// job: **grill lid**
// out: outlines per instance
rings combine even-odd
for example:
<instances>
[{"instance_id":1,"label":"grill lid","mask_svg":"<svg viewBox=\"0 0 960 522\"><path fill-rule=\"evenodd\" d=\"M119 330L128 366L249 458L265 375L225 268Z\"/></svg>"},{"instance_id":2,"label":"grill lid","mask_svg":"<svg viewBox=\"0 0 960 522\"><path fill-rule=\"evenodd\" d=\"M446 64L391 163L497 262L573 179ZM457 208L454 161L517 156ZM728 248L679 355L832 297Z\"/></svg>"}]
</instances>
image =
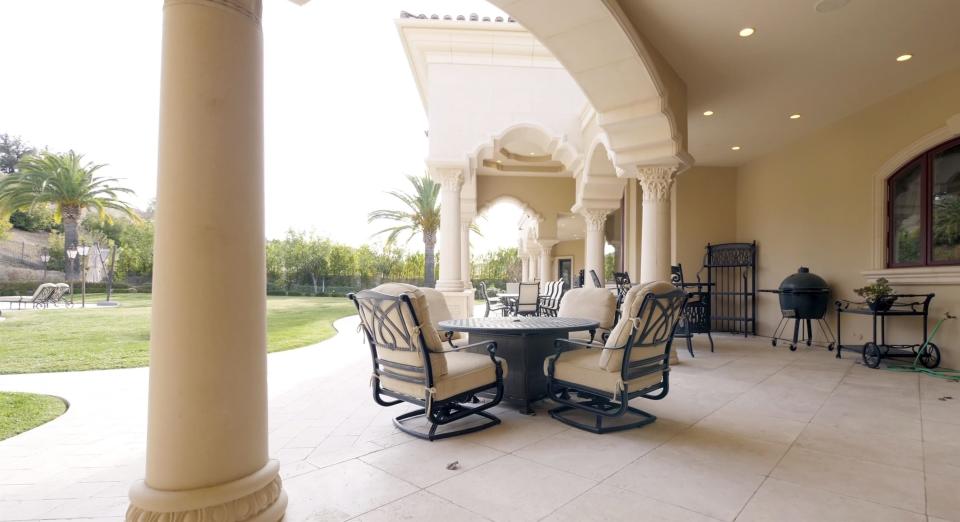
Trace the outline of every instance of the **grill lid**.
<instances>
[{"instance_id":1,"label":"grill lid","mask_svg":"<svg viewBox=\"0 0 960 522\"><path fill-rule=\"evenodd\" d=\"M814 293L829 292L829 287L824 279L816 275L809 272L809 268L805 267L800 267L797 273L792 274L782 281L779 288L781 292L790 293Z\"/></svg>"}]
</instances>

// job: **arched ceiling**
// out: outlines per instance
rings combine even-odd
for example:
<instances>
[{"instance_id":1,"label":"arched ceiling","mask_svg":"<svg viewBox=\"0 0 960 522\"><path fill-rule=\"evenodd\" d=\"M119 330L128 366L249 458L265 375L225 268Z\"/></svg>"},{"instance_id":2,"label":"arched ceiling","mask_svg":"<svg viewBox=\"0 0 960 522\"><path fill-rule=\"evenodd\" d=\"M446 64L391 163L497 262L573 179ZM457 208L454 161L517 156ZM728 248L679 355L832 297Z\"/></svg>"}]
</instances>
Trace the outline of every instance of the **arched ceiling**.
<instances>
[{"instance_id":1,"label":"arched ceiling","mask_svg":"<svg viewBox=\"0 0 960 522\"><path fill-rule=\"evenodd\" d=\"M686 113L684 84L657 52L636 32L614 0L593 1L575 0L489 0L517 20L541 42L564 66L579 85L595 110L598 123L607 135L611 151L618 165L691 165L693 160L686 151Z\"/></svg>"}]
</instances>

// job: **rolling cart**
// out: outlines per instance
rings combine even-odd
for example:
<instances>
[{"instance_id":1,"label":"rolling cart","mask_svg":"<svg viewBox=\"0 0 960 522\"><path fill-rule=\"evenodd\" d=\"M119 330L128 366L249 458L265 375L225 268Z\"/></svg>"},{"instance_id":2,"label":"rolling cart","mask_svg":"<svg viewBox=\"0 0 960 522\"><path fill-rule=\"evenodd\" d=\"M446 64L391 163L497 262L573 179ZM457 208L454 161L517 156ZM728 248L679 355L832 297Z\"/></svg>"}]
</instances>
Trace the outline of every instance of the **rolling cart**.
<instances>
[{"instance_id":1,"label":"rolling cart","mask_svg":"<svg viewBox=\"0 0 960 522\"><path fill-rule=\"evenodd\" d=\"M843 350L856 351L861 353L865 365L871 368L878 368L883 358L914 358L926 368L936 368L940 363L941 354L936 344L929 342L927 328L930 303L936 294L900 294L894 295L888 309L873 309L863 302L839 300L835 303L837 314L837 352L836 357L840 359ZM916 317L922 320L923 338L921 342L916 344L891 344L886 342L886 321L888 317ZM872 317L873 333L872 341L866 342L862 347L855 345L842 345L841 319L844 314L865 315Z\"/></svg>"}]
</instances>

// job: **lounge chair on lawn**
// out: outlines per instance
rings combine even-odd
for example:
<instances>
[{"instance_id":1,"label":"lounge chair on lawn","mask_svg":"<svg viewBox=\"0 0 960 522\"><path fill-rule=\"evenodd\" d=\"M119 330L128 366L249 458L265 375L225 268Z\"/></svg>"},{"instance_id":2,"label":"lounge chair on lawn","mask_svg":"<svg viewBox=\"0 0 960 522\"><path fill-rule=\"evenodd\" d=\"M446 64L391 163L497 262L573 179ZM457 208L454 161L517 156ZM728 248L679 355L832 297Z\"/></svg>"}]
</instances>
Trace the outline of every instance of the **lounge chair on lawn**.
<instances>
[{"instance_id":1,"label":"lounge chair on lawn","mask_svg":"<svg viewBox=\"0 0 960 522\"><path fill-rule=\"evenodd\" d=\"M8 303L10 310L15 302L18 306L20 310L24 304L32 304L34 308L45 307L58 286L51 283L43 283L35 291L32 296L0 296L0 303Z\"/></svg>"}]
</instances>

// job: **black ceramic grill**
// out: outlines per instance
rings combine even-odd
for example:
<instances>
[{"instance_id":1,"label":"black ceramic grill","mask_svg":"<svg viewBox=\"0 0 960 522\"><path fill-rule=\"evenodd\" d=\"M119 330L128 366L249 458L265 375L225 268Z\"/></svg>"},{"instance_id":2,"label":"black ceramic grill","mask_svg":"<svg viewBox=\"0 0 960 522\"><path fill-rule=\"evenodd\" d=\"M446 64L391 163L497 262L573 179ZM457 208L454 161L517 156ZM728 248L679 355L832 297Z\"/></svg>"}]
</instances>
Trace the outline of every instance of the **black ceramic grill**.
<instances>
[{"instance_id":1,"label":"black ceramic grill","mask_svg":"<svg viewBox=\"0 0 960 522\"><path fill-rule=\"evenodd\" d=\"M832 333L824 320L829 302L831 290L824 279L810 272L807 267L800 267L798 271L784 279L777 290L760 290L764 292L778 294L782 317L773 336L772 345L776 346L789 323L790 319L794 320L793 336L790 340L790 349L795 350L799 341L804 341L809 346L813 344L813 321L817 321L828 342L828 348L832 350L834 345ZM805 331L801 332L801 322L805 323Z\"/></svg>"}]
</instances>

